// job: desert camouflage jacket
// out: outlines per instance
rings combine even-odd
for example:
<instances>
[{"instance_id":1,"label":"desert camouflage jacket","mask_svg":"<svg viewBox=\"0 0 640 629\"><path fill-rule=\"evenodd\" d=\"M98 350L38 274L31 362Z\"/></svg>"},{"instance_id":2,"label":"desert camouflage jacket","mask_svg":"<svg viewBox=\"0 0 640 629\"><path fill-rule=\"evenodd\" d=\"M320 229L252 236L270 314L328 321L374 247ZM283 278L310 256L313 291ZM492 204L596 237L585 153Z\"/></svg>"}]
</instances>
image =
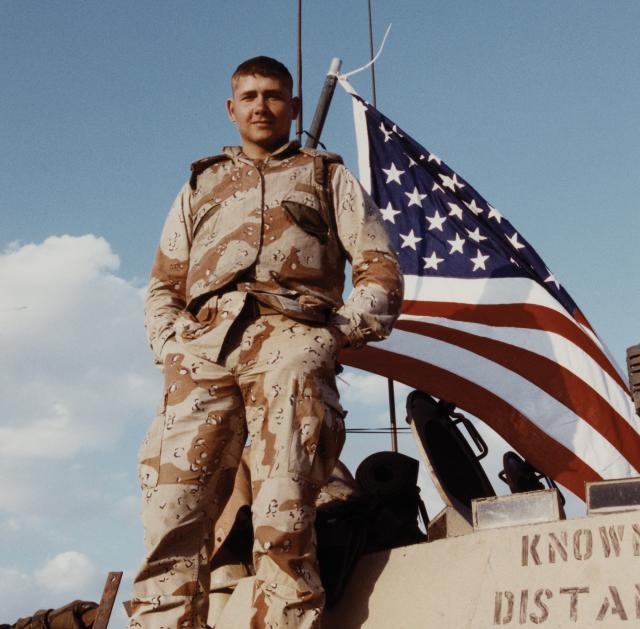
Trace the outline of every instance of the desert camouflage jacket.
<instances>
[{"instance_id":1,"label":"desert camouflage jacket","mask_svg":"<svg viewBox=\"0 0 640 629\"><path fill-rule=\"evenodd\" d=\"M241 310L247 294L252 293L258 301L294 318L321 322L339 328L353 347L388 336L402 303L403 286L397 260L374 204L338 157L301 148L297 142L290 142L262 161L248 159L238 147L226 147L222 155L193 163L191 180L184 185L170 209L162 234L145 300L145 325L150 344L159 360L166 341L176 335L183 340L199 336L204 327L214 325L220 329L220 345L230 325ZM345 304L343 298L345 259L351 261L353 289ZM200 312L205 305L209 313L206 324Z\"/></svg>"}]
</instances>

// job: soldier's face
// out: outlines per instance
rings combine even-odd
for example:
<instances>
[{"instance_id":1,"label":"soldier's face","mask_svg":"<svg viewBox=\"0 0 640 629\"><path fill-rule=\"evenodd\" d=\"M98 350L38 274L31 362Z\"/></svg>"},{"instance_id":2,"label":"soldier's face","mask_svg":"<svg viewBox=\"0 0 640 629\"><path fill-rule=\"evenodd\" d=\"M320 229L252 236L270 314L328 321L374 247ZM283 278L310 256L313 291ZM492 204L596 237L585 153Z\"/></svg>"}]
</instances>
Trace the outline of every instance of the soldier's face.
<instances>
[{"instance_id":1,"label":"soldier's face","mask_svg":"<svg viewBox=\"0 0 640 629\"><path fill-rule=\"evenodd\" d=\"M257 75L239 76L234 85L233 97L227 100L227 109L229 117L236 125L241 136L243 149L248 156L254 158L261 158L272 152L288 141L292 120L296 118L299 108L298 99L292 96L287 86L279 78Z\"/></svg>"}]
</instances>

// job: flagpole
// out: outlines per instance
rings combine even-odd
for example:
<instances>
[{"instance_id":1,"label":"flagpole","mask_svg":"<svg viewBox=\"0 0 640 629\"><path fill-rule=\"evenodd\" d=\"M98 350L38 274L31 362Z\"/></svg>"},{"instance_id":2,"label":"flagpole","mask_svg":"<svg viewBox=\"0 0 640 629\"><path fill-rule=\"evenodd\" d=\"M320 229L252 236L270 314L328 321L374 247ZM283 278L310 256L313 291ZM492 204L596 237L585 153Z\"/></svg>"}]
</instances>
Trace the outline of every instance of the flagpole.
<instances>
[{"instance_id":1,"label":"flagpole","mask_svg":"<svg viewBox=\"0 0 640 629\"><path fill-rule=\"evenodd\" d=\"M326 76L325 80L318 102L311 125L307 133L308 137L304 147L311 148L316 148L319 142L319 139L322 132L328 111L335 89L337 81L337 75L340 70L342 62L340 58L333 58Z\"/></svg>"}]
</instances>

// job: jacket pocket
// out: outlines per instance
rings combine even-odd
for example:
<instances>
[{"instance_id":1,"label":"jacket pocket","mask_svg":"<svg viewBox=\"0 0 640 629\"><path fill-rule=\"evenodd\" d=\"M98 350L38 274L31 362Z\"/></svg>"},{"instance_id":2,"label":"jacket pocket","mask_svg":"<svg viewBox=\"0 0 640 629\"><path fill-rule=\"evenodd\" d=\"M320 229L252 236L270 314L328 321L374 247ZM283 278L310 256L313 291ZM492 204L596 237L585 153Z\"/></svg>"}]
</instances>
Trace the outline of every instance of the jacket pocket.
<instances>
[{"instance_id":1,"label":"jacket pocket","mask_svg":"<svg viewBox=\"0 0 640 629\"><path fill-rule=\"evenodd\" d=\"M197 211L193 221L192 232L192 238L195 238L198 233L207 222L217 211L220 207L221 203L213 202L215 203L205 204Z\"/></svg>"},{"instance_id":2,"label":"jacket pocket","mask_svg":"<svg viewBox=\"0 0 640 629\"><path fill-rule=\"evenodd\" d=\"M326 243L329 235L329 226L323 215L322 206L318 197L314 194L300 190L293 190L286 194L281 203L283 208L295 223L303 230L319 239L322 243Z\"/></svg>"}]
</instances>

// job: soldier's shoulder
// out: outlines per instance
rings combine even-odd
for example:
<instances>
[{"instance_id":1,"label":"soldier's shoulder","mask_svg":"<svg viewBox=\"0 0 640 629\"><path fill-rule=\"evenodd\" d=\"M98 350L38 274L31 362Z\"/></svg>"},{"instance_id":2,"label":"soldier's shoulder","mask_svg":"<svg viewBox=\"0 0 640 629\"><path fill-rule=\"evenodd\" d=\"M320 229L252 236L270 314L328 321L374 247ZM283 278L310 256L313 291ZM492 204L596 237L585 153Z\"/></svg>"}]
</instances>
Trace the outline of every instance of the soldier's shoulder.
<instances>
[{"instance_id":1,"label":"soldier's shoulder","mask_svg":"<svg viewBox=\"0 0 640 629\"><path fill-rule=\"evenodd\" d=\"M217 164L230 160L230 156L224 153L222 153L217 155L205 157L195 161L190 165L191 173L189 184L190 183L190 188L195 189L198 176L209 168Z\"/></svg>"},{"instance_id":2,"label":"soldier's shoulder","mask_svg":"<svg viewBox=\"0 0 640 629\"><path fill-rule=\"evenodd\" d=\"M325 163L329 164L333 163L342 164L344 163L342 158L339 154L327 151L311 148L305 147L301 147L300 150L303 153L312 157L322 159Z\"/></svg>"}]
</instances>

